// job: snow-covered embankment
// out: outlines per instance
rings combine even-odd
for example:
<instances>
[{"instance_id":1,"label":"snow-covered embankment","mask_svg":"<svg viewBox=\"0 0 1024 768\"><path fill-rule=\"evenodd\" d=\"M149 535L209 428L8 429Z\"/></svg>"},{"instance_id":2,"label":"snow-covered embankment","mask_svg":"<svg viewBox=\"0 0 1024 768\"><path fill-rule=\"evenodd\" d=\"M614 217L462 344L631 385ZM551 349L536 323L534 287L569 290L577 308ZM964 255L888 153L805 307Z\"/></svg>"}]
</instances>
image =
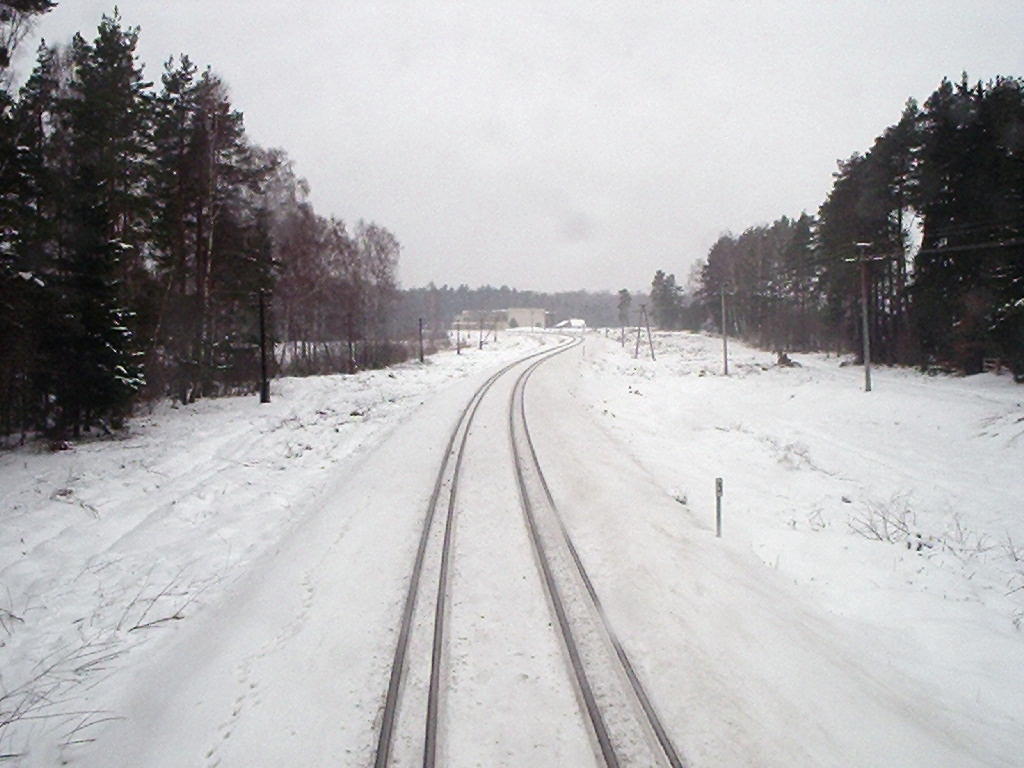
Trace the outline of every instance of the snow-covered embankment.
<instances>
[{"instance_id":1,"label":"snow-covered embankment","mask_svg":"<svg viewBox=\"0 0 1024 768\"><path fill-rule=\"evenodd\" d=\"M271 404L259 406L256 397L201 401L185 408L161 403L151 414L134 419L127 432L50 454L40 444L0 454L0 755L22 755L33 764L46 764L62 744L90 739L100 721L123 713L102 711L95 705L106 697L85 692L130 669L138 650L165 627L205 609L254 560L311 511L344 462L354 460L421 403L426 396L456 380L490 369L537 346L528 335L503 334L500 343L477 349L440 353L426 361L352 375L275 380Z\"/></svg>"},{"instance_id":2,"label":"snow-covered embankment","mask_svg":"<svg viewBox=\"0 0 1024 768\"><path fill-rule=\"evenodd\" d=\"M793 355L800 367L777 367L774 355L730 343L730 377L721 376L721 340L709 336L668 333L655 335L657 361L632 359L632 351L592 333L578 390L599 423L613 434L666 492L684 504L713 538L715 477L724 477L725 542L785 578L843 634L862 643L861 663L885 676L911 680L924 698L913 705L920 717L942 712L966 738L986 744L992 764L1003 764L996 755L1019 757L1024 738L1024 444L1024 389L1005 376L929 377L909 369L875 369L874 392L863 393L863 369L824 355ZM829 700L830 711L845 706Z\"/></svg>"}]
</instances>

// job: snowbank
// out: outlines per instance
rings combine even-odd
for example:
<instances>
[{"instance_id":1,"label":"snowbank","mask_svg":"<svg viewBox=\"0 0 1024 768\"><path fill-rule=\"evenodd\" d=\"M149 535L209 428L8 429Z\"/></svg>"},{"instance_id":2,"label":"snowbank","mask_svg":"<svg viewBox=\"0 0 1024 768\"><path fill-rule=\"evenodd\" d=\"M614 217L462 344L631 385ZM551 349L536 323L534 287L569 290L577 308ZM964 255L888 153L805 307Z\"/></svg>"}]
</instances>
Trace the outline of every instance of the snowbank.
<instances>
[{"instance_id":1,"label":"snowbank","mask_svg":"<svg viewBox=\"0 0 1024 768\"><path fill-rule=\"evenodd\" d=\"M713 537L716 477L724 478L724 534L730 546L737 545L792 582L853 638L863 638L865 668L900 670L928 692L921 711L944 712L1009 762L985 763L1011 765L1024 741L1024 389L1005 376L930 377L908 369L876 368L873 393L862 392L863 369L824 355L792 355L798 367L777 367L775 356L730 341L730 377L721 376L721 339L696 334L660 333L655 336L657 360L633 359L631 342L625 348L597 334L588 335L586 367L576 386L599 423L620 441L669 496L690 508Z\"/></svg>"},{"instance_id":2,"label":"snowbank","mask_svg":"<svg viewBox=\"0 0 1024 768\"><path fill-rule=\"evenodd\" d=\"M51 454L38 446L0 453L0 756L31 753L33 765L51 764L58 746L89 739L99 723L118 715L80 706L81 694L128 664L125 654L135 654L165 625L191 616L211 602L260 555L315 506L316 499L341 463L357 456L421 403L424 397L456 380L496 366L538 345L525 334L502 334L500 343L436 355L423 364L413 363L357 375L278 379L272 383L272 403L260 406L256 397L205 400L184 408L163 403L114 438L82 443L67 451Z\"/></svg>"}]
</instances>

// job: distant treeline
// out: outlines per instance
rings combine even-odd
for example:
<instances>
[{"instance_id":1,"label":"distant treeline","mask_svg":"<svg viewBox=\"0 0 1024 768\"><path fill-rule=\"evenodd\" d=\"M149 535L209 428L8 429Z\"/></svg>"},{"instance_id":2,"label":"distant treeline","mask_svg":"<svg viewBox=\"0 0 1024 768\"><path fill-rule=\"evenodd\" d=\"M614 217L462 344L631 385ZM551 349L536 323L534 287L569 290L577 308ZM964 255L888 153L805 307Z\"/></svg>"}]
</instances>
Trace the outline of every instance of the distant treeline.
<instances>
[{"instance_id":1,"label":"distant treeline","mask_svg":"<svg viewBox=\"0 0 1024 768\"><path fill-rule=\"evenodd\" d=\"M579 291L547 293L503 287L484 286L472 289L464 284L454 288L447 285L439 287L431 284L425 287L402 290L398 313L399 328L414 329L422 316L428 328L439 330L447 329L456 315L463 310L493 310L514 307L538 307L551 312L553 322L574 318L584 319L590 326L614 326L617 322L617 296L610 292L597 292Z\"/></svg>"},{"instance_id":2,"label":"distant treeline","mask_svg":"<svg viewBox=\"0 0 1024 768\"><path fill-rule=\"evenodd\" d=\"M815 217L804 214L749 228L740 235L722 235L693 274L695 308L688 307L672 276L659 273L652 290L652 302L665 325L720 325L721 292L726 292L729 330L754 343L778 350L834 349L859 352L862 345L860 259L867 259L871 355L882 362L948 368L970 373L981 371L988 359L1009 366L1018 381L1024 381L1024 80L1006 77L971 85L965 75L957 84L944 79L922 108L910 99L899 121L885 130L868 151L840 162L831 191ZM920 224L920 244L911 238Z\"/></svg>"},{"instance_id":3,"label":"distant treeline","mask_svg":"<svg viewBox=\"0 0 1024 768\"><path fill-rule=\"evenodd\" d=\"M226 84L210 69L201 70L185 55L167 60L158 84L147 82L136 54L139 28L126 28L117 14L103 18L94 41L77 34L68 46L41 46L31 75L17 95L10 88L10 54L32 18L55 5L49 0L0 3L0 435L38 431L70 435L93 427L116 428L140 397L174 396L185 402L203 396L251 390L257 383L259 296L264 295L273 342L301 341L316 352L319 340L345 341L345 354L333 363L344 370L387 363L405 353L392 341L399 241L383 227L360 222L353 227L317 214L307 200L308 186L296 176L284 151L258 148L246 136L242 114L232 105ZM289 359L309 370L318 365L293 347Z\"/></svg>"}]
</instances>

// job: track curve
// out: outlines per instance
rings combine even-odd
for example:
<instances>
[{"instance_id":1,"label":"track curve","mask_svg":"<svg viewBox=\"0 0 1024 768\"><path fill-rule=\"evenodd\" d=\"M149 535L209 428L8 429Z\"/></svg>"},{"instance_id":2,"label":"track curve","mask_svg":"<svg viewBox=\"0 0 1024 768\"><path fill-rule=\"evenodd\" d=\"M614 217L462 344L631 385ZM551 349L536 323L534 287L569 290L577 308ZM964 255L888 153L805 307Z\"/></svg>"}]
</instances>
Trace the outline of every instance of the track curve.
<instances>
[{"instance_id":1,"label":"track curve","mask_svg":"<svg viewBox=\"0 0 1024 768\"><path fill-rule=\"evenodd\" d=\"M489 377L474 392L460 413L450 434L424 517L399 626L399 632L377 733L374 768L385 768L390 764L415 614L423 582L428 548L433 534L437 537L436 522L443 492L447 489L447 506L441 537L439 574L436 591L431 649L430 675L423 734L423 766L436 766L437 751L441 656L444 640L449 571L451 538L459 476L466 442L474 417L484 397L499 379L516 367L535 359L560 353L577 342L569 341L552 348L545 348L507 364Z\"/></svg>"},{"instance_id":2,"label":"track curve","mask_svg":"<svg viewBox=\"0 0 1024 768\"><path fill-rule=\"evenodd\" d=\"M587 713L600 760L609 768L625 765L666 765L672 768L687 768L688 764L673 744L623 645L612 629L592 581L572 540L543 472L526 418L525 387L542 361L531 364L519 377L510 400L508 424L523 511L543 581L562 636L578 692ZM616 685L610 675L621 676L625 684ZM611 658L601 659L603 645ZM590 604L572 606L572 602Z\"/></svg>"},{"instance_id":3,"label":"track curve","mask_svg":"<svg viewBox=\"0 0 1024 768\"><path fill-rule=\"evenodd\" d=\"M393 746L399 729L405 734L405 750L421 742L423 768L437 768L439 756L439 726L443 686L442 673L449 607L452 542L460 475L472 424L485 397L500 379L520 366L509 396L507 424L519 501L538 572L567 662L568 671L598 763L608 768L624 766L663 766L685 768L689 766L674 746L623 645L612 630L593 583L565 525L543 471L526 418L525 391L532 374L546 361L584 342L579 337L519 358L495 372L476 389L459 415L450 434L424 516L404 604L376 739L375 768L386 768L393 763ZM422 640L416 658L426 658L424 631L429 623L429 683L417 702L403 701L411 641L414 631ZM424 588L433 588L432 610L426 615L418 606ZM414 727L422 727L422 741L409 742L408 735ZM405 710L405 727L399 728L400 711ZM436 514L446 501L444 515ZM426 576L436 568L436 578Z\"/></svg>"}]
</instances>

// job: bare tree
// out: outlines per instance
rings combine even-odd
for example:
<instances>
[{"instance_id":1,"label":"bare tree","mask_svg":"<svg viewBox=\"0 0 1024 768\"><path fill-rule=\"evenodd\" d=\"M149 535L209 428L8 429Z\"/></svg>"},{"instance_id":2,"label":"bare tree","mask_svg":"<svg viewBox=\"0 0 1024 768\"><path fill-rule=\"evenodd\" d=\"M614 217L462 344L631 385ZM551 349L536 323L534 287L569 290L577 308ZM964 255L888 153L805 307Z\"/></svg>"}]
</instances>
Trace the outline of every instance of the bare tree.
<instances>
[{"instance_id":1,"label":"bare tree","mask_svg":"<svg viewBox=\"0 0 1024 768\"><path fill-rule=\"evenodd\" d=\"M10 76L9 68L15 51L18 45L30 31L32 22L36 16L47 13L56 6L55 0L4 0L0 5L0 85L6 88L9 84Z\"/></svg>"}]
</instances>

